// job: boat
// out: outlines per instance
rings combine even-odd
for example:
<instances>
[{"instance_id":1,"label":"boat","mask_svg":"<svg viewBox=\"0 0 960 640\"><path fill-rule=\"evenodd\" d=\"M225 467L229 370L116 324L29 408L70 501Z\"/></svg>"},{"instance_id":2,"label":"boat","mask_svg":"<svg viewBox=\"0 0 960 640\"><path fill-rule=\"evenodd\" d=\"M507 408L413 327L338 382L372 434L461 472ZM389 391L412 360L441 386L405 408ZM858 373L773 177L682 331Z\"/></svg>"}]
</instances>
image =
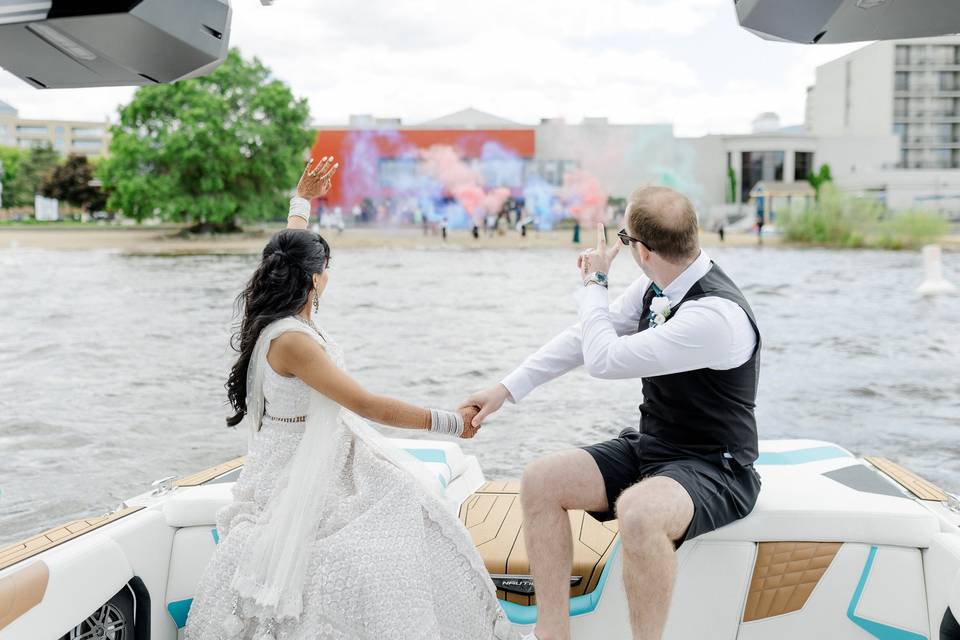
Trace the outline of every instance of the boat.
<instances>
[{"instance_id":1,"label":"boat","mask_svg":"<svg viewBox=\"0 0 960 640\"><path fill-rule=\"evenodd\" d=\"M857 457L838 445L820 440L762 440L756 466L763 483L755 510L741 520L683 543L677 553L678 572L664 639L709 638L715 640L810 639L960 640L960 500L887 458ZM231 489L244 464L240 457L183 478L163 478L148 491L126 500L114 512L70 522L0 550L0 640L173 640L182 636L197 583L219 540L214 514L232 499ZM484 559L505 614L522 631L531 631L536 620L535 592L524 545L518 480L487 480L475 456L466 455L455 441L390 439L429 469L450 510L459 516ZM630 638L627 603L622 581L622 553L616 521L601 523L582 511L569 513L575 544L570 603L572 633L575 639Z\"/></svg>"}]
</instances>

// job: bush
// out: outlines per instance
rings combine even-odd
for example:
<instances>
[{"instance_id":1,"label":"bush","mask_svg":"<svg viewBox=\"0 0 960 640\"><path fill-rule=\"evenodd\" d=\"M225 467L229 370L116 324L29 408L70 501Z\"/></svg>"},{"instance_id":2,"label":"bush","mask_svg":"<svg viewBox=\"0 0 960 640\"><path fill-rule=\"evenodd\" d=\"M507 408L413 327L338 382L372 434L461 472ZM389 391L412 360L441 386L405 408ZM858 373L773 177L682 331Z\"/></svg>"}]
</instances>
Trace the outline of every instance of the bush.
<instances>
[{"instance_id":1,"label":"bush","mask_svg":"<svg viewBox=\"0 0 960 640\"><path fill-rule=\"evenodd\" d=\"M915 248L938 241L948 232L949 224L946 218L938 214L924 211L908 211L901 213L895 214L881 222L876 243L880 248L896 249Z\"/></svg>"},{"instance_id":2,"label":"bush","mask_svg":"<svg viewBox=\"0 0 960 640\"><path fill-rule=\"evenodd\" d=\"M940 239L948 231L948 222L942 217L933 213L914 211L899 213L888 213L881 203L871 199L844 194L831 184L822 185L819 203L810 208L797 208L780 216L779 224L787 241L836 247L855 248L869 246L891 249L914 248Z\"/></svg>"}]
</instances>

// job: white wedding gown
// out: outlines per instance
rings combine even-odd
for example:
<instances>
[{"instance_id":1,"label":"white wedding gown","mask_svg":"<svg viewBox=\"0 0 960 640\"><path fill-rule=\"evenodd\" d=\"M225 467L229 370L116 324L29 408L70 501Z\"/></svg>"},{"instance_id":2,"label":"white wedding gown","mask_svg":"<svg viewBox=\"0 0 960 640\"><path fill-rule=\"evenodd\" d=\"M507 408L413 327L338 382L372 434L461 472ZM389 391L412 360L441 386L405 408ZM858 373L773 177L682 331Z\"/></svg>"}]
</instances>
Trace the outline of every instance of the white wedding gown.
<instances>
[{"instance_id":1,"label":"white wedding gown","mask_svg":"<svg viewBox=\"0 0 960 640\"><path fill-rule=\"evenodd\" d=\"M389 443L359 418L327 399L332 409L325 427L332 430L333 468L329 483L331 491L313 535L300 543L308 546L301 590L295 594L297 616L271 616L230 586L249 549L251 537L259 536L261 515L285 489L280 483L304 435L305 423L288 420L306 414L313 391L298 379L281 377L267 365L262 373L265 414L259 431L252 437L245 464L233 490L234 501L217 514L219 546L200 580L184 633L187 640L334 639L511 639L517 637L496 601L495 590L468 533L436 495L409 472L388 460L370 442ZM341 351L331 342L323 345L342 369Z\"/></svg>"}]
</instances>

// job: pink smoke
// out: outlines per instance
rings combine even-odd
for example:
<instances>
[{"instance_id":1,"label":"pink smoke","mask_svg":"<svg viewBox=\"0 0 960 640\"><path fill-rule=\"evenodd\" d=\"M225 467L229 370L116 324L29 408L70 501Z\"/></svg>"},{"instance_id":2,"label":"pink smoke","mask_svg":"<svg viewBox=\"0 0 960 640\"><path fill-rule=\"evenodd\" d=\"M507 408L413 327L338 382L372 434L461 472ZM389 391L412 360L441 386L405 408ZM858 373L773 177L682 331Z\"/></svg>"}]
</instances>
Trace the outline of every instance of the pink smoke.
<instances>
[{"instance_id":1,"label":"pink smoke","mask_svg":"<svg viewBox=\"0 0 960 640\"><path fill-rule=\"evenodd\" d=\"M562 186L560 187L559 194L561 198L568 206L572 216L583 226L592 225L606 221L607 209L607 195L594 175L583 169L575 169L565 173Z\"/></svg>"},{"instance_id":2,"label":"pink smoke","mask_svg":"<svg viewBox=\"0 0 960 640\"><path fill-rule=\"evenodd\" d=\"M498 213L510 194L510 190L504 186L487 191L483 185L484 180L481 172L469 166L460 158L452 147L441 145L436 145L418 153L422 162L420 170L441 184L443 188L453 196L468 214L475 224L482 224L486 215Z\"/></svg>"}]
</instances>

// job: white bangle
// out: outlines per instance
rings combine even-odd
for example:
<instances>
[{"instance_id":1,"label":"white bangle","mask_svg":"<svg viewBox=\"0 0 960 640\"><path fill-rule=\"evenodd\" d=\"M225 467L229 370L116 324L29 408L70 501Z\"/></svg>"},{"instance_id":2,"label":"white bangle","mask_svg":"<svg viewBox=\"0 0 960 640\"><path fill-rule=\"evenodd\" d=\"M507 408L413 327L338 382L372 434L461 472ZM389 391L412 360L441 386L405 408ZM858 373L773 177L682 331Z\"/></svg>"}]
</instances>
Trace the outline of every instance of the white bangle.
<instances>
[{"instance_id":1,"label":"white bangle","mask_svg":"<svg viewBox=\"0 0 960 640\"><path fill-rule=\"evenodd\" d=\"M439 433L444 435L461 436L464 430L464 422L462 416L458 413L435 409L430 409L431 415L431 425L429 430L435 433Z\"/></svg>"},{"instance_id":2,"label":"white bangle","mask_svg":"<svg viewBox=\"0 0 960 640\"><path fill-rule=\"evenodd\" d=\"M290 199L290 205L288 217L297 217L301 218L305 221L309 222L311 208L310 201L304 198L297 196L295 196Z\"/></svg>"}]
</instances>

